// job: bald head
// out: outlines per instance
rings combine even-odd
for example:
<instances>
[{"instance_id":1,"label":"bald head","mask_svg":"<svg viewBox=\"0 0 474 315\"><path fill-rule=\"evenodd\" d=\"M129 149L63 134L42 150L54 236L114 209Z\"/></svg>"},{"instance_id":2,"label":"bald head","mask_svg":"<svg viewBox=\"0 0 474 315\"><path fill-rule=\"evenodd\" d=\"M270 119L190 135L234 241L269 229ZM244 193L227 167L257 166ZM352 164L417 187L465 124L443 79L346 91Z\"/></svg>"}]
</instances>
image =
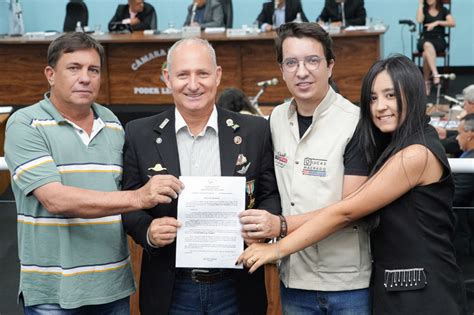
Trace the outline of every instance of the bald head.
<instances>
[{"instance_id":1,"label":"bald head","mask_svg":"<svg viewBox=\"0 0 474 315\"><path fill-rule=\"evenodd\" d=\"M213 67L217 67L216 54L214 49L207 40L204 40L200 38L186 38L178 41L169 49L167 56L167 68L168 72L172 72L172 68L173 56L178 48L182 46L186 46L201 45L207 48L207 49L212 60Z\"/></svg>"}]
</instances>

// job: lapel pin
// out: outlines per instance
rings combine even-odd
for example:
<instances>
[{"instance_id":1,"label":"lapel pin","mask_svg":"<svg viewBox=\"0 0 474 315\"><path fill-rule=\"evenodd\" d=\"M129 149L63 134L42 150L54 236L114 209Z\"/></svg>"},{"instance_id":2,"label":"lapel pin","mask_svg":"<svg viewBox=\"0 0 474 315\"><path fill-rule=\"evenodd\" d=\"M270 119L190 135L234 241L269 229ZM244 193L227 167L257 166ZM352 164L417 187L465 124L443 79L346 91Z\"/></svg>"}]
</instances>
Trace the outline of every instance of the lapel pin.
<instances>
[{"instance_id":1,"label":"lapel pin","mask_svg":"<svg viewBox=\"0 0 474 315\"><path fill-rule=\"evenodd\" d=\"M250 165L251 165L251 162L248 163L248 164L244 166L239 170L236 172L242 175L245 175L246 174L248 170Z\"/></svg>"},{"instance_id":2,"label":"lapel pin","mask_svg":"<svg viewBox=\"0 0 474 315\"><path fill-rule=\"evenodd\" d=\"M226 122L227 126L231 127L234 123L232 119L227 119Z\"/></svg>"},{"instance_id":3,"label":"lapel pin","mask_svg":"<svg viewBox=\"0 0 474 315\"><path fill-rule=\"evenodd\" d=\"M160 129L162 129L168 124L169 120L168 118L165 118L161 124L159 126Z\"/></svg>"},{"instance_id":4,"label":"lapel pin","mask_svg":"<svg viewBox=\"0 0 474 315\"><path fill-rule=\"evenodd\" d=\"M153 171L158 172L168 170L165 168L163 168L161 164L157 163L156 165L155 163L155 166L151 168L149 168L147 169Z\"/></svg>"},{"instance_id":5,"label":"lapel pin","mask_svg":"<svg viewBox=\"0 0 474 315\"><path fill-rule=\"evenodd\" d=\"M234 143L238 145L242 143L242 138L239 136L235 136L234 139Z\"/></svg>"},{"instance_id":6,"label":"lapel pin","mask_svg":"<svg viewBox=\"0 0 474 315\"><path fill-rule=\"evenodd\" d=\"M163 141L161 137L158 137L155 142L158 144L161 144Z\"/></svg>"},{"instance_id":7,"label":"lapel pin","mask_svg":"<svg viewBox=\"0 0 474 315\"><path fill-rule=\"evenodd\" d=\"M237 160L236 165L238 166L243 165L247 162L247 158L242 154L239 154L237 158Z\"/></svg>"}]
</instances>

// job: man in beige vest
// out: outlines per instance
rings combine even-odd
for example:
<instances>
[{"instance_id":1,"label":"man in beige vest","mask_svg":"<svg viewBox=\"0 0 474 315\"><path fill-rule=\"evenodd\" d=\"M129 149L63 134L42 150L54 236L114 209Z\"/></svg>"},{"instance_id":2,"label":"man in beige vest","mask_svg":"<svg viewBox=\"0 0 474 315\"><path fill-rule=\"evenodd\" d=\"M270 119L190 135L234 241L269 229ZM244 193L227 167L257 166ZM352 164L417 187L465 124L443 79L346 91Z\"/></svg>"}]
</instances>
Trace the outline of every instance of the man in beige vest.
<instances>
[{"instance_id":1,"label":"man in beige vest","mask_svg":"<svg viewBox=\"0 0 474 315\"><path fill-rule=\"evenodd\" d=\"M279 28L276 43L277 57L285 82L294 99L275 108L270 118L274 155L274 163L278 186L281 197L283 216L272 215L262 210L245 211L241 216L245 238L252 240L286 236L306 221L308 212L327 206L342 199L358 188L365 180L368 174L366 162L352 139L359 117L359 108L335 92L329 84L335 62L330 36L317 23L288 23ZM322 241L282 260L280 264L281 293L283 313L288 314L310 313L315 314L370 314L369 294L368 290L371 271L368 232L363 223L356 223L345 228Z\"/></svg>"}]
</instances>

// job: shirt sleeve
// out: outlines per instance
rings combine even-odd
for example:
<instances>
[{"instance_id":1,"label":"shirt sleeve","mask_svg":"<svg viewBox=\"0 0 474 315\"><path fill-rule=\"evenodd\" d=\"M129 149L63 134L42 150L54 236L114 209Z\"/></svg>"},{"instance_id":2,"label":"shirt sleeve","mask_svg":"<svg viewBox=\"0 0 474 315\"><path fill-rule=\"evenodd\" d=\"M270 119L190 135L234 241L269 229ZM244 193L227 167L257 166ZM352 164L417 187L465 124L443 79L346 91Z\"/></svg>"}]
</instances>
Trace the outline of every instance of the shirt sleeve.
<instances>
[{"instance_id":1,"label":"shirt sleeve","mask_svg":"<svg viewBox=\"0 0 474 315\"><path fill-rule=\"evenodd\" d=\"M22 113L15 113L9 120L6 127L5 150L5 156L6 162L11 174L13 181L25 195L29 195L33 190L50 182L61 182L61 176L43 135L35 125L35 120Z\"/></svg>"},{"instance_id":2,"label":"shirt sleeve","mask_svg":"<svg viewBox=\"0 0 474 315\"><path fill-rule=\"evenodd\" d=\"M344 175L365 176L369 176L369 170L367 161L364 153L359 142L358 131L357 129L353 136L347 145L345 149L344 156Z\"/></svg>"}]
</instances>

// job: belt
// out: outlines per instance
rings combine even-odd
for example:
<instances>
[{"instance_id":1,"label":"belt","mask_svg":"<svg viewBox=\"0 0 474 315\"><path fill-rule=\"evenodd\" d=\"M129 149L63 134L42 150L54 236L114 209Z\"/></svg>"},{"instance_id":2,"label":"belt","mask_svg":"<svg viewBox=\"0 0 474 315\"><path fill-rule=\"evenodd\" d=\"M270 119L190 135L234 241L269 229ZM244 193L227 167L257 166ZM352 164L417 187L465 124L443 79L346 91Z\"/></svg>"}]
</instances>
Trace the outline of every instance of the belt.
<instances>
[{"instance_id":1,"label":"belt","mask_svg":"<svg viewBox=\"0 0 474 315\"><path fill-rule=\"evenodd\" d=\"M197 283L208 283L208 284L223 280L230 279L232 275L232 271L228 269L181 269L176 269L176 279L191 280Z\"/></svg>"}]
</instances>

